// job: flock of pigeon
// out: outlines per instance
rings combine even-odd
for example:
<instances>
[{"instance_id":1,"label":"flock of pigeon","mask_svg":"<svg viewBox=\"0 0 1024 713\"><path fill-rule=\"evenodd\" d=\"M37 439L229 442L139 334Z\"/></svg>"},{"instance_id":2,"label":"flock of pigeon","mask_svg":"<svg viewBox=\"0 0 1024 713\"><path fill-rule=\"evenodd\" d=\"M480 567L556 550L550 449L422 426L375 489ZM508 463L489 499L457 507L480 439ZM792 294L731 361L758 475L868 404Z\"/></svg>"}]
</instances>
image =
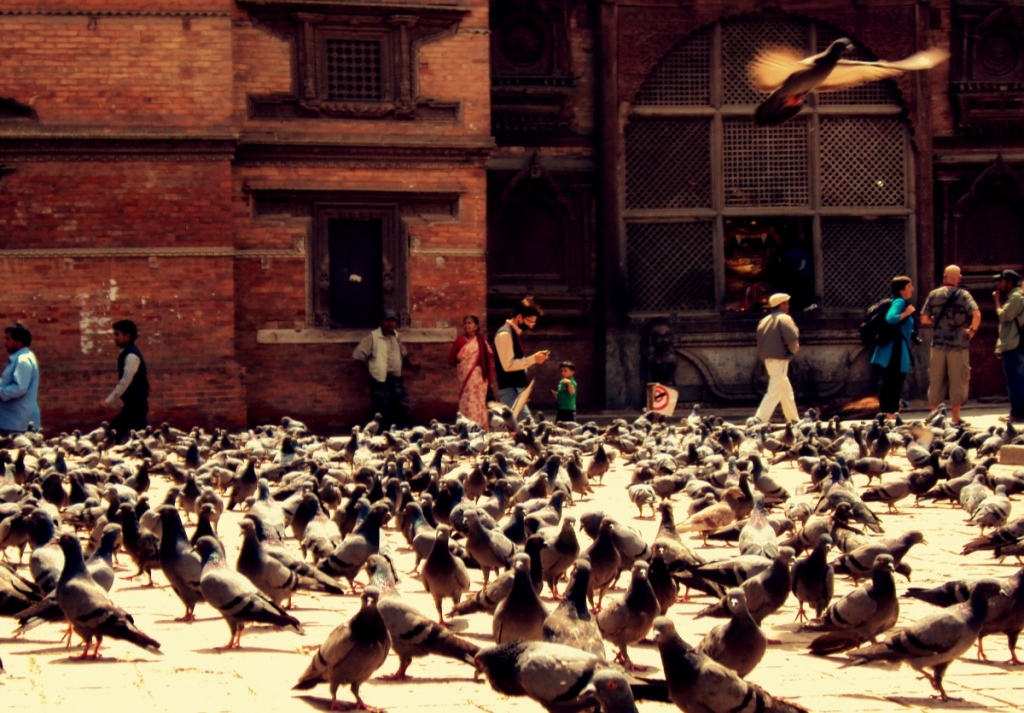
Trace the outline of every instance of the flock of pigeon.
<instances>
[{"instance_id":1,"label":"flock of pigeon","mask_svg":"<svg viewBox=\"0 0 1024 713\"><path fill-rule=\"evenodd\" d=\"M1007 577L1000 561L1024 554L1024 517L1011 517L1011 498L1024 490L1024 475L995 468L1000 448L1020 437L1011 424L984 432L952 426L941 411L921 420L822 421L813 410L792 424L733 423L695 410L674 422L647 415L610 424L516 423L509 413L493 413L490 433L465 420L383 432L375 420L346 436L318 437L293 419L238 434L155 428L116 446L106 429L49 438L32 432L0 441L0 552L0 615L10 618L16 639L36 629L83 642L80 658L95 659L111 638L160 656L161 643L118 603L120 583L132 579L144 591L172 590L182 605L181 628L210 606L226 622L230 636L222 651L244 649L243 633L256 627L262 640L306 633L300 601L309 598L345 616L294 672L296 691L328 684L331 709L344 707L337 690L346 685L361 709L360 685L371 679L408 680L411 661L455 661L503 695L529 697L549 711L592 710L627 713L648 701L673 703L685 712L807 711L747 679L772 646L797 646L841 666L880 661L909 663L945 702L944 676L951 663L994 634L1006 634L1012 664L1024 618L1024 567ZM939 508L979 529L962 543L963 555L986 551L999 559L979 562L985 575L928 588L905 587L930 533L900 527L901 512ZM638 665L631 656L652 637L663 669ZM934 612L912 621L899 612L910 599L934 605ZM706 617L723 619L698 640L680 631ZM435 611L416 609L410 592L427 591ZM798 608L799 625L778 621L788 601ZM774 474L802 474L792 494ZM379 671L393 651L399 668L386 677ZM7 658L8 674L23 662Z\"/></svg>"}]
</instances>

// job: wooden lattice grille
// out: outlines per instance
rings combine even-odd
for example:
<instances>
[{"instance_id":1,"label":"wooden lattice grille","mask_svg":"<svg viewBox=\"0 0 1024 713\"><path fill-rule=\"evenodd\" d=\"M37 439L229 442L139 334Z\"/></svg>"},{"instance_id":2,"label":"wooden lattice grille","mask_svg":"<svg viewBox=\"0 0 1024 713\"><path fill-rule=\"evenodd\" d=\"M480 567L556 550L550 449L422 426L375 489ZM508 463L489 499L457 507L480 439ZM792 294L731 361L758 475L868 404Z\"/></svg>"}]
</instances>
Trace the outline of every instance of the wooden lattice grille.
<instances>
[{"instance_id":1,"label":"wooden lattice grille","mask_svg":"<svg viewBox=\"0 0 1024 713\"><path fill-rule=\"evenodd\" d=\"M820 121L821 197L822 206L907 206L905 152L905 128L897 117L822 117Z\"/></svg>"},{"instance_id":2,"label":"wooden lattice grille","mask_svg":"<svg viewBox=\"0 0 1024 713\"><path fill-rule=\"evenodd\" d=\"M799 117L777 127L759 128L747 117L737 117L724 120L724 157L725 201L727 206L808 206L810 202L810 185L808 179L808 135L806 118Z\"/></svg>"},{"instance_id":3,"label":"wooden lattice grille","mask_svg":"<svg viewBox=\"0 0 1024 713\"><path fill-rule=\"evenodd\" d=\"M712 252L713 240L713 223L705 222L630 224L627 230L627 267L629 272L630 300L633 312L658 312L678 310L711 310L715 302Z\"/></svg>"},{"instance_id":4,"label":"wooden lattice grille","mask_svg":"<svg viewBox=\"0 0 1024 713\"><path fill-rule=\"evenodd\" d=\"M813 241L813 295L822 308L863 308L863 298L872 296L909 265L906 234L913 207L909 136L899 92L894 81L875 82L836 92L812 96L800 115L778 127L760 128L751 121L755 106L766 97L751 86L746 70L762 47L788 47L805 56L823 50L841 34L837 30L794 17L766 21L747 16L701 29L667 52L653 69L635 95L625 131L624 209L630 290L634 310L644 312L727 307L734 286L710 267L724 257L725 222L740 220L763 226L761 218L808 227L800 236L778 236L783 240ZM846 54L851 59L876 59L867 49L856 46ZM666 272L688 275L685 286L669 279ZM853 260L870 264L849 269Z\"/></svg>"},{"instance_id":5,"label":"wooden lattice grille","mask_svg":"<svg viewBox=\"0 0 1024 713\"><path fill-rule=\"evenodd\" d=\"M821 222L821 238L823 261L824 301L829 307L846 308L862 308L888 295L888 286L892 277L907 273L907 251L906 247L907 221L903 218L864 219L858 218L823 218Z\"/></svg>"},{"instance_id":6,"label":"wooden lattice grille","mask_svg":"<svg viewBox=\"0 0 1024 713\"><path fill-rule=\"evenodd\" d=\"M680 44L666 54L651 73L647 81L638 93L634 103L639 106L698 106L711 104L711 31L707 29L693 35L686 43Z\"/></svg>"},{"instance_id":7,"label":"wooden lattice grille","mask_svg":"<svg viewBox=\"0 0 1024 713\"><path fill-rule=\"evenodd\" d=\"M345 38L327 40L326 45L327 81L327 99L333 101L363 101L376 102L383 100L382 48L381 41Z\"/></svg>"},{"instance_id":8,"label":"wooden lattice grille","mask_svg":"<svg viewBox=\"0 0 1024 713\"><path fill-rule=\"evenodd\" d=\"M664 208L711 207L710 122L706 119L645 118L633 120L625 129L628 152L626 174L627 205L639 208Z\"/></svg>"}]
</instances>

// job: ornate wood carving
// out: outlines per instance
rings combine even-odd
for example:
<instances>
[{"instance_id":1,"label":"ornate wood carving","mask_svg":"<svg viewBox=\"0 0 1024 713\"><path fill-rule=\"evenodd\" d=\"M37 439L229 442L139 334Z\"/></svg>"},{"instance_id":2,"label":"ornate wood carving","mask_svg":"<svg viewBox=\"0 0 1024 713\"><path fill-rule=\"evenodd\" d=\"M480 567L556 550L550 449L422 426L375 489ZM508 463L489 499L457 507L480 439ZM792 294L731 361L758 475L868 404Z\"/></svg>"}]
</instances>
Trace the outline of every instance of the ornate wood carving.
<instances>
[{"instance_id":1,"label":"ornate wood carving","mask_svg":"<svg viewBox=\"0 0 1024 713\"><path fill-rule=\"evenodd\" d=\"M417 53L421 45L452 34L469 9L463 6L447 5L383 4L355 2L330 2L326 0L239 0L239 5L277 33L294 40L297 95L275 93L249 97L249 110L251 118L293 118L304 117L456 121L459 117L461 102L443 102L418 96ZM327 56L328 42L346 40L380 44L380 100L358 100L335 97L328 85L329 67Z\"/></svg>"},{"instance_id":2,"label":"ornate wood carving","mask_svg":"<svg viewBox=\"0 0 1024 713\"><path fill-rule=\"evenodd\" d=\"M970 189L956 204L953 210L952 262L961 266L965 273L991 273L1008 265L1015 266L1024 263L1024 181L1019 174L1003 161L1000 156L976 178Z\"/></svg>"},{"instance_id":3,"label":"ornate wood carving","mask_svg":"<svg viewBox=\"0 0 1024 713\"><path fill-rule=\"evenodd\" d=\"M1016 2L999 3L986 0L957 0L954 6L951 73L951 91L958 129L964 133L979 134L1024 135L1024 123L1020 120L1024 112L1024 6Z\"/></svg>"},{"instance_id":4,"label":"ornate wood carving","mask_svg":"<svg viewBox=\"0 0 1024 713\"><path fill-rule=\"evenodd\" d=\"M492 37L491 60L492 128L500 143L541 144L555 136L564 136L570 133L572 116L567 104L575 86L570 61L568 38L570 3L565 0L505 0L493 4L490 20Z\"/></svg>"}]
</instances>

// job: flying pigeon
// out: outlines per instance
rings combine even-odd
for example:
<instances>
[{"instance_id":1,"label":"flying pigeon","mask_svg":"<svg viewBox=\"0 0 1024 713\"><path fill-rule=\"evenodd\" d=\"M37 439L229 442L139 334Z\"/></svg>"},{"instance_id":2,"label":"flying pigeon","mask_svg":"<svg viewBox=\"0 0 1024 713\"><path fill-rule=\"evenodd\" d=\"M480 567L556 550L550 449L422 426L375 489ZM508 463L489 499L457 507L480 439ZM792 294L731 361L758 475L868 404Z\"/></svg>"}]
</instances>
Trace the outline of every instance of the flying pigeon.
<instances>
[{"instance_id":1,"label":"flying pigeon","mask_svg":"<svg viewBox=\"0 0 1024 713\"><path fill-rule=\"evenodd\" d=\"M804 104L806 95L814 91L833 91L863 83L897 76L903 72L929 69L947 60L949 53L941 48L931 48L897 61L858 61L841 59L842 55L853 47L853 42L847 38L836 39L823 53L803 58L790 48L774 48L761 50L747 69L755 89L771 94L756 108L755 121L759 126L777 126L797 115Z\"/></svg>"}]
</instances>

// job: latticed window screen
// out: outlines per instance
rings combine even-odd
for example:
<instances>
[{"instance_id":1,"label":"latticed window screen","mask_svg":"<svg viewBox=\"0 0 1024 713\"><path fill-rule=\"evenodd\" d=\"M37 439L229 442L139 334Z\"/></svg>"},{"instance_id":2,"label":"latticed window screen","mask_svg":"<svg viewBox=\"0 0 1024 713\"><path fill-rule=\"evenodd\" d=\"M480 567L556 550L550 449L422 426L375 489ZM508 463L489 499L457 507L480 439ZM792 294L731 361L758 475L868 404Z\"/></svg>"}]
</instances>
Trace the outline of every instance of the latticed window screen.
<instances>
[{"instance_id":1,"label":"latticed window screen","mask_svg":"<svg viewBox=\"0 0 1024 713\"><path fill-rule=\"evenodd\" d=\"M753 221L793 209L791 224L812 226L815 261L823 261L822 284L814 284L815 299L825 308L860 308L886 291L889 279L907 268L906 225L911 212L908 135L895 82L888 80L812 96L802 114L778 127L759 128L751 121L755 106L766 97L751 86L747 68L760 49L785 46L804 56L823 50L842 34L835 29L796 18L761 20L745 16L697 31L665 54L633 97L634 110L625 129L625 216L630 292L636 312L714 308L731 287L714 284L712 265L723 248L723 221L738 219ZM905 211L903 215L874 220L864 217L880 209ZM856 46L845 55L852 59L876 59L866 50ZM687 274L694 272L690 285L676 283L665 274ZM673 256L685 256L686 266L673 263ZM853 113L843 114L843 106L857 106ZM717 211L709 222L708 209Z\"/></svg>"},{"instance_id":2,"label":"latticed window screen","mask_svg":"<svg viewBox=\"0 0 1024 713\"><path fill-rule=\"evenodd\" d=\"M820 122L821 198L822 206L906 206L905 167L905 130L901 121L894 117L822 117Z\"/></svg>"},{"instance_id":3,"label":"latticed window screen","mask_svg":"<svg viewBox=\"0 0 1024 713\"><path fill-rule=\"evenodd\" d=\"M711 29L706 29L693 35L685 42L667 53L651 73L648 79L635 98L635 105L670 106L708 105L711 101L710 91L711 79Z\"/></svg>"},{"instance_id":4,"label":"latticed window screen","mask_svg":"<svg viewBox=\"0 0 1024 713\"><path fill-rule=\"evenodd\" d=\"M707 220L702 222L632 224L627 227L627 268L629 272L630 296L634 311L655 312L678 310L705 310L714 308L713 237L713 224Z\"/></svg>"},{"instance_id":5,"label":"latticed window screen","mask_svg":"<svg viewBox=\"0 0 1024 713\"><path fill-rule=\"evenodd\" d=\"M808 34L806 25L790 22L758 22L751 19L722 24L722 49L723 99L725 104L751 104L760 102L763 97L751 85L748 75L748 66L758 51L763 48L783 47L793 49L803 55L808 47Z\"/></svg>"},{"instance_id":6,"label":"latticed window screen","mask_svg":"<svg viewBox=\"0 0 1024 713\"><path fill-rule=\"evenodd\" d=\"M626 201L631 207L650 208L711 207L710 123L706 118L684 119L636 118L625 129L628 154L626 173Z\"/></svg>"},{"instance_id":7,"label":"latticed window screen","mask_svg":"<svg viewBox=\"0 0 1024 713\"><path fill-rule=\"evenodd\" d=\"M332 101L363 101L374 102L383 100L382 48L380 40L370 40L342 38L326 40L327 88L327 98Z\"/></svg>"},{"instance_id":8,"label":"latticed window screen","mask_svg":"<svg viewBox=\"0 0 1024 713\"><path fill-rule=\"evenodd\" d=\"M810 186L808 180L808 147L806 118L796 118L778 127L757 127L747 116L724 120L724 157L725 201L727 206L810 206Z\"/></svg>"},{"instance_id":9,"label":"latticed window screen","mask_svg":"<svg viewBox=\"0 0 1024 713\"><path fill-rule=\"evenodd\" d=\"M864 219L860 218L822 218L821 223L821 237L823 261L824 301L829 307L846 308L862 308L890 294L889 289L891 278L907 272L906 246L907 222L905 218Z\"/></svg>"}]
</instances>

